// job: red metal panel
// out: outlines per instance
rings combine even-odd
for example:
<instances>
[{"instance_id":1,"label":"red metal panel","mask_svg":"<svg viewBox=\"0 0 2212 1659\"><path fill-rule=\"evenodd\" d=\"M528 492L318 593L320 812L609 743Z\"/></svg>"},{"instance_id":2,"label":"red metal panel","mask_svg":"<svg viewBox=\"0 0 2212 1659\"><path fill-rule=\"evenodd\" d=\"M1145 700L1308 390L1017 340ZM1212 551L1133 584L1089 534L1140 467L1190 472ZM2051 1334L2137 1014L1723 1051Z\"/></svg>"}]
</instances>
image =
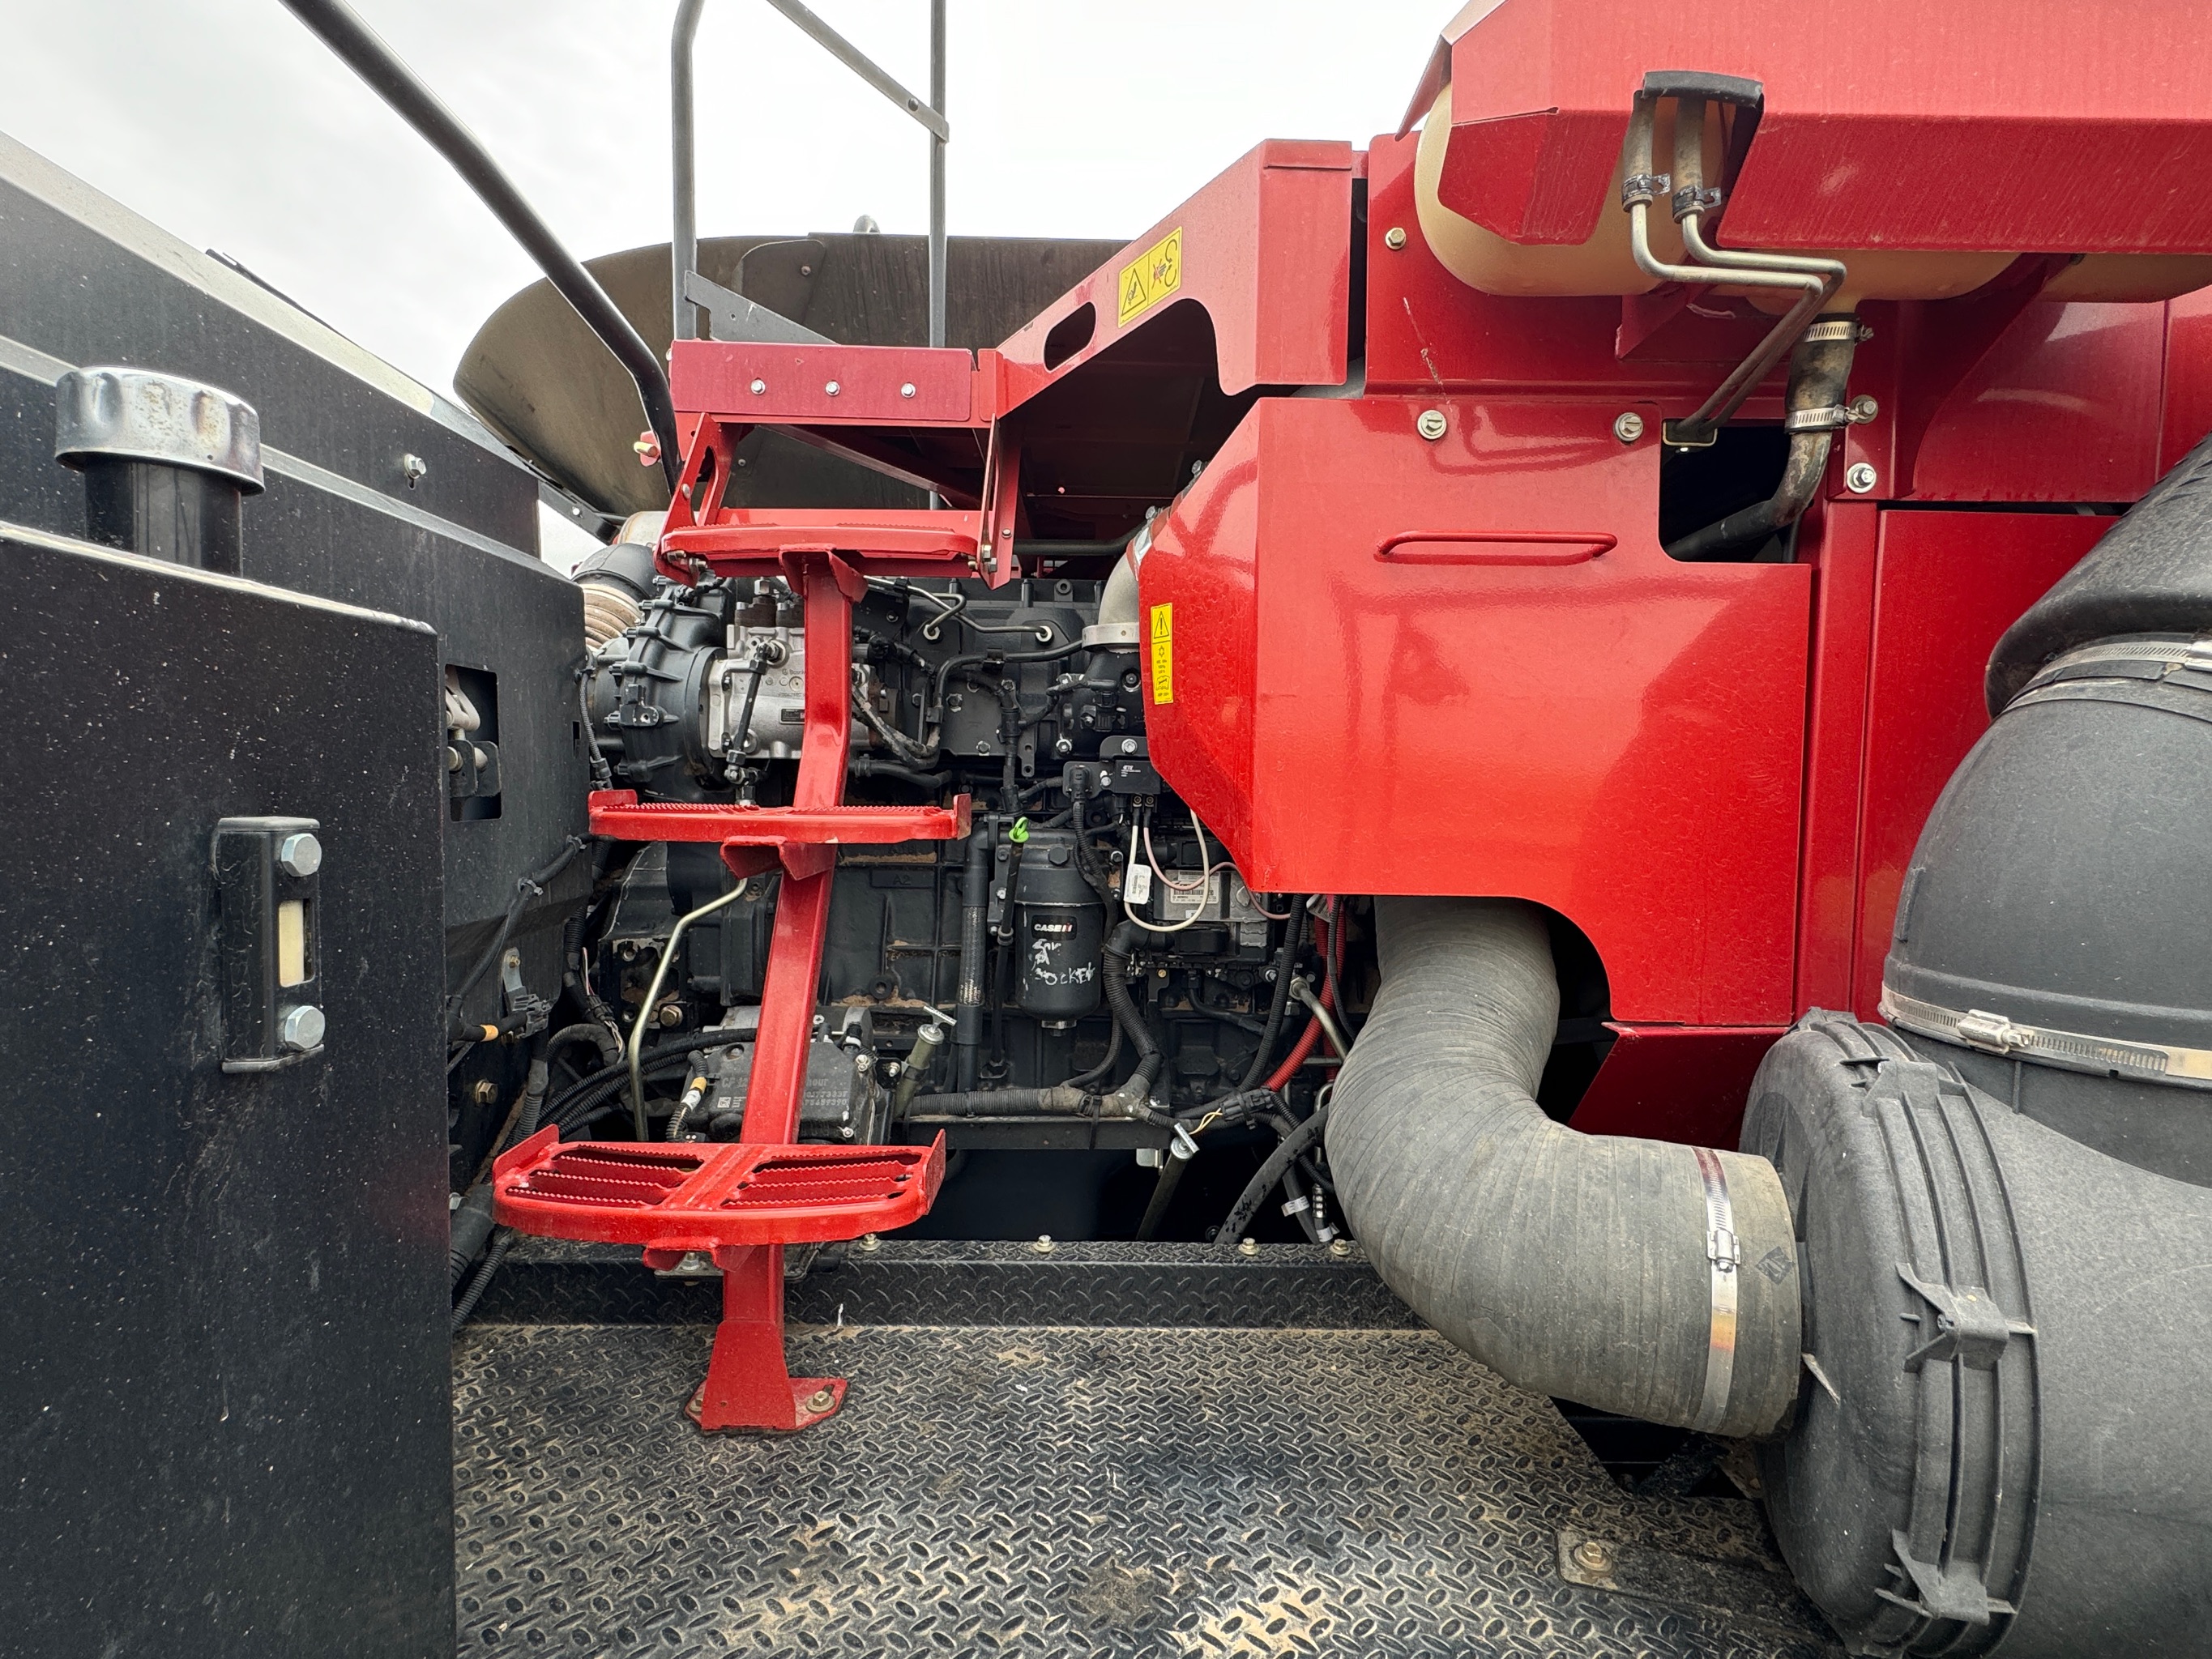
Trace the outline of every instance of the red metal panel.
<instances>
[{"instance_id":1,"label":"red metal panel","mask_svg":"<svg viewBox=\"0 0 2212 1659\"><path fill-rule=\"evenodd\" d=\"M1869 690L1859 861L1859 909L1852 1006L1862 1018L1874 1018L1899 890L1926 816L1961 758L1990 723L1982 690L1988 656L2004 629L2086 553L2113 521L2108 518L2056 514L1891 511L1881 515L1871 674Z\"/></svg>"},{"instance_id":2,"label":"red metal panel","mask_svg":"<svg viewBox=\"0 0 2212 1659\"><path fill-rule=\"evenodd\" d=\"M962 794L949 806L841 805L829 808L769 807L716 803L641 802L633 790L592 791L589 799L592 833L620 840L733 843L746 846L777 846L787 842L811 845L884 844L964 837L969 831L971 798Z\"/></svg>"},{"instance_id":3,"label":"red metal panel","mask_svg":"<svg viewBox=\"0 0 2212 1659\"><path fill-rule=\"evenodd\" d=\"M2168 304L2168 328L2159 465L2160 475L2172 467L2212 430L2212 288L2175 299Z\"/></svg>"},{"instance_id":4,"label":"red metal panel","mask_svg":"<svg viewBox=\"0 0 2212 1659\"><path fill-rule=\"evenodd\" d=\"M1443 179L1446 204L1502 234L1534 242L1581 242L1614 202L1610 187L1632 96L1650 70L1697 70L1758 79L1765 89L1765 113L1728 211L1729 236L1741 246L2163 252L2212 251L2212 197L2178 184L2212 171L2212 64L2196 7L2146 0L2117 8L2087 0L1952 0L1936 7L1897 0L1765 0L1765 3L1656 9L1628 0L1505 0L1459 38L1452 51L1455 126Z\"/></svg>"},{"instance_id":5,"label":"red metal panel","mask_svg":"<svg viewBox=\"0 0 2212 1659\"><path fill-rule=\"evenodd\" d=\"M1911 479L1914 500L2130 502L2149 488L2160 472L2158 447L2166 349L2166 306L2162 303L2043 303L2030 304L1939 405L1917 449Z\"/></svg>"},{"instance_id":6,"label":"red metal panel","mask_svg":"<svg viewBox=\"0 0 2212 1659\"><path fill-rule=\"evenodd\" d=\"M1140 575L1145 605L1172 605L1173 699L1147 711L1159 769L1221 831L1261 890L1514 895L1552 906L1582 926L1601 951L1623 1018L1711 1024L1771 1023L1789 1018L1810 571L1799 566L1680 564L1656 544L1656 444L1618 442L1611 404L1267 399L1157 531ZM1517 563L1413 563L1382 556L1406 534L1527 540L1540 555ZM1557 535L1614 544L1574 564L1556 563ZM1424 406L1446 413L1447 435L1433 444L1413 435Z\"/></svg>"},{"instance_id":7,"label":"red metal panel","mask_svg":"<svg viewBox=\"0 0 2212 1659\"><path fill-rule=\"evenodd\" d=\"M1750 1082L1760 1060L1784 1028L1715 1028L1616 1025L1617 1039L1570 1120L1572 1127L1586 1133L1634 1135L1686 1144L1730 1147L1736 1145Z\"/></svg>"},{"instance_id":8,"label":"red metal panel","mask_svg":"<svg viewBox=\"0 0 2212 1659\"><path fill-rule=\"evenodd\" d=\"M672 400L685 411L714 413L727 420L828 425L868 424L895 426L971 423L978 375L973 355L965 349L678 340L670 350Z\"/></svg>"},{"instance_id":9,"label":"red metal panel","mask_svg":"<svg viewBox=\"0 0 2212 1659\"><path fill-rule=\"evenodd\" d=\"M1256 147L1003 343L1009 404L1031 394L1181 302L1200 303L1213 320L1220 388L1231 395L1256 385L1340 385L1346 374L1352 149L1344 143L1270 140ZM1117 296L1129 264L1179 231L1180 269L1176 287L1124 321ZM1093 326L1084 344L1047 368L1047 343L1055 327L1087 305L1092 307Z\"/></svg>"},{"instance_id":10,"label":"red metal panel","mask_svg":"<svg viewBox=\"0 0 2212 1659\"><path fill-rule=\"evenodd\" d=\"M1873 502L1846 500L1829 503L1819 520L1801 530L1801 552L1813 562L1815 575L1795 1012L1850 1006L1858 902L1858 837L1868 674L1870 657L1880 511Z\"/></svg>"}]
</instances>

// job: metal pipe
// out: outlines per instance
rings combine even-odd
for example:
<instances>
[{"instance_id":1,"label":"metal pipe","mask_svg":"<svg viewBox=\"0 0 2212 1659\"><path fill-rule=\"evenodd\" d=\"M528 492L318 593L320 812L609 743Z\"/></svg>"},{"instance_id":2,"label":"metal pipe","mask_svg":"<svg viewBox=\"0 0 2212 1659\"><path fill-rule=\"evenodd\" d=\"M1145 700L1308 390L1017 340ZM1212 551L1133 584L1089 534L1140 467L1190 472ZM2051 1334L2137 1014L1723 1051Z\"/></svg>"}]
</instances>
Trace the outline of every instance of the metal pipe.
<instances>
[{"instance_id":1,"label":"metal pipe","mask_svg":"<svg viewBox=\"0 0 2212 1659\"><path fill-rule=\"evenodd\" d=\"M553 286L622 364L635 381L648 425L659 443L661 468L672 492L679 480L682 447L664 367L595 279L566 249L477 140L374 32L341 0L282 0L283 3L446 160L532 257Z\"/></svg>"},{"instance_id":2,"label":"metal pipe","mask_svg":"<svg viewBox=\"0 0 2212 1659\"><path fill-rule=\"evenodd\" d=\"M686 277L696 266L696 203L694 57L696 29L706 0L680 0L672 35L672 302L674 338L697 339L696 312L686 295Z\"/></svg>"},{"instance_id":3,"label":"metal pipe","mask_svg":"<svg viewBox=\"0 0 2212 1659\"><path fill-rule=\"evenodd\" d=\"M1652 173L1656 95L1640 92L1632 110L1622 190L1623 205L1630 217L1632 253L1641 270L1664 282L1799 290L1801 298L1689 418L1667 422L1666 439L1673 442L1703 443L1731 416L1840 288L1847 273L1843 263L1807 256L1716 249L1706 244L1698 228L1704 205L1701 154L1704 99L1686 96L1677 100L1677 168L1688 155L1698 173L1675 198L1686 247L1701 264L1675 264L1659 259L1650 246L1648 217L1650 203L1674 180ZM1682 129L1692 123L1691 137L1686 139Z\"/></svg>"},{"instance_id":4,"label":"metal pipe","mask_svg":"<svg viewBox=\"0 0 2212 1659\"><path fill-rule=\"evenodd\" d=\"M684 933L695 921L734 902L747 891L750 881L743 879L731 890L685 914L675 924L655 969L644 1002L634 1020L627 1048L634 1126L639 1141L649 1139L642 1092L641 1055L643 1033L654 1012L670 964L676 957Z\"/></svg>"},{"instance_id":5,"label":"metal pipe","mask_svg":"<svg viewBox=\"0 0 2212 1659\"><path fill-rule=\"evenodd\" d=\"M931 0L931 105L941 119L930 136L928 280L928 345L941 349L947 341L946 169L949 127L941 121L946 103L946 0Z\"/></svg>"}]
</instances>

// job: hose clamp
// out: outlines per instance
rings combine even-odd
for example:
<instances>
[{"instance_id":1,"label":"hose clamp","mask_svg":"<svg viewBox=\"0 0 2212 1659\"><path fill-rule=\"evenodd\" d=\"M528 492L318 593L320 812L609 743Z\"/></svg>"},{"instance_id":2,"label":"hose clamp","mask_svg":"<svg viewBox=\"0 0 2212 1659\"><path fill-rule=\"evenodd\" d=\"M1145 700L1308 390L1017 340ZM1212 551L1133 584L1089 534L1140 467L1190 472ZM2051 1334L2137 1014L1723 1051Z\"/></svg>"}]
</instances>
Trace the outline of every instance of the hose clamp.
<instances>
[{"instance_id":1,"label":"hose clamp","mask_svg":"<svg viewBox=\"0 0 2212 1659\"><path fill-rule=\"evenodd\" d=\"M1693 1147L1693 1152L1702 1182L1706 1220L1705 1249L1710 1271L1709 1336L1703 1395L1692 1429L1707 1432L1717 1431L1725 1418L1733 1382L1739 1303L1738 1270L1741 1258L1723 1166L1717 1153L1708 1147Z\"/></svg>"},{"instance_id":2,"label":"hose clamp","mask_svg":"<svg viewBox=\"0 0 2212 1659\"><path fill-rule=\"evenodd\" d=\"M1852 423L1850 412L1845 405L1834 404L1793 410L1786 414L1783 425L1786 432L1834 430L1843 428Z\"/></svg>"},{"instance_id":3,"label":"hose clamp","mask_svg":"<svg viewBox=\"0 0 2212 1659\"><path fill-rule=\"evenodd\" d=\"M1624 210L1637 205L1649 205L1660 197L1668 193L1672 186L1672 176L1664 173L1641 173L1628 175L1622 179L1621 201Z\"/></svg>"},{"instance_id":4,"label":"hose clamp","mask_svg":"<svg viewBox=\"0 0 2212 1659\"><path fill-rule=\"evenodd\" d=\"M1859 322L1854 314L1825 317L1810 325L1800 337L1802 343L1813 343L1856 342L1858 337Z\"/></svg>"}]
</instances>

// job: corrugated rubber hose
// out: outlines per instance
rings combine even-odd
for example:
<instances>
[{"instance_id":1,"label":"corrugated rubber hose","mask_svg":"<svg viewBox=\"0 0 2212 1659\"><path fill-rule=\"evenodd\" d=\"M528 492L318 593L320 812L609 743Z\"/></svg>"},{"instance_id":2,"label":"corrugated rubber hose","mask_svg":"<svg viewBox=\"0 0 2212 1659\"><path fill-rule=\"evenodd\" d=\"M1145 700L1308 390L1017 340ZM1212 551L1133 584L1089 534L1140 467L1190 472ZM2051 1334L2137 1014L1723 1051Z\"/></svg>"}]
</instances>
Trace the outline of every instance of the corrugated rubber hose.
<instances>
[{"instance_id":1,"label":"corrugated rubber hose","mask_svg":"<svg viewBox=\"0 0 2212 1659\"><path fill-rule=\"evenodd\" d=\"M1775 1169L1760 1158L1650 1140L1583 1134L1548 1119L1533 1097L1557 1030L1558 991L1544 915L1528 904L1498 900L1377 898L1374 909L1382 977L1371 1012L1339 1076L1326 1140L1341 1207L1383 1279L1430 1324L1511 1383L1625 1414L1732 1437L1763 1433L1779 1424L1797 1395L1800 1360L1798 1275L1791 1217Z\"/></svg>"}]
</instances>

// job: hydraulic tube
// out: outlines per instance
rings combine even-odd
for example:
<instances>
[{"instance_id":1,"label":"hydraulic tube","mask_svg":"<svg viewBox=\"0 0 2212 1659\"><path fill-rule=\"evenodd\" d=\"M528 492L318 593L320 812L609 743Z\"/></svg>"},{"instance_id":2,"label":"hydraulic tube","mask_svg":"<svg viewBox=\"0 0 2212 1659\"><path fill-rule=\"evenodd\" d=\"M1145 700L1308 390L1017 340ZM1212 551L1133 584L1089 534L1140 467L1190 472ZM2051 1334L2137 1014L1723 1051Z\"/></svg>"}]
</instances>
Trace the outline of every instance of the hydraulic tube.
<instances>
[{"instance_id":1,"label":"hydraulic tube","mask_svg":"<svg viewBox=\"0 0 2212 1659\"><path fill-rule=\"evenodd\" d=\"M967 843L963 883L963 905L954 1036L957 1085L961 1093L975 1091L980 1068L986 945L986 919L997 821L988 819L974 827Z\"/></svg>"},{"instance_id":2,"label":"hydraulic tube","mask_svg":"<svg viewBox=\"0 0 2212 1659\"><path fill-rule=\"evenodd\" d=\"M1431 1324L1512 1383L1646 1419L1731 1437L1760 1434L1781 1423L1798 1394L1801 1345L1796 1245L1786 1197L1772 1165L1761 1158L1656 1141L1582 1134L1547 1118L1533 1097L1557 1029L1558 993L1545 920L1535 908L1513 901L1387 897L1375 901L1381 989L1334 1091L1326 1133L1340 1206L1385 1280Z\"/></svg>"}]
</instances>

